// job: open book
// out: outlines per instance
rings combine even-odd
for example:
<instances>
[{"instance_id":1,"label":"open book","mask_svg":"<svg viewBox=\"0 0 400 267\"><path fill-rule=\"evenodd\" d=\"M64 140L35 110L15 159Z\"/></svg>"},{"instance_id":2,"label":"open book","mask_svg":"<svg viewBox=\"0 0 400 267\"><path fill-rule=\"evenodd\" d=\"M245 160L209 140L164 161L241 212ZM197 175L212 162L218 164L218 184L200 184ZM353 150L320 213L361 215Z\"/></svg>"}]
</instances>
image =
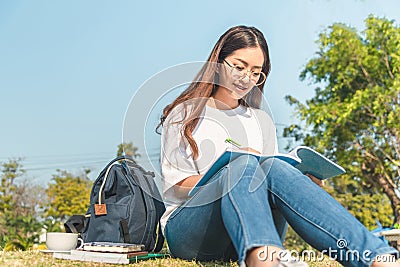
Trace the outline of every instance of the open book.
<instances>
[{"instance_id":1,"label":"open book","mask_svg":"<svg viewBox=\"0 0 400 267\"><path fill-rule=\"evenodd\" d=\"M345 173L345 169L340 166L316 151L306 146L298 146L287 154L266 155L262 155L241 150L227 150L220 156L192 189L189 193L189 196L193 196L195 192L197 192L199 188L207 183L216 172L231 161L242 155L251 155L256 157L260 163L269 158L276 158L285 161L300 170L304 174L310 174L321 180L333 177Z\"/></svg>"},{"instance_id":2,"label":"open book","mask_svg":"<svg viewBox=\"0 0 400 267\"><path fill-rule=\"evenodd\" d=\"M144 245L140 244L121 243L107 242L91 242L87 243L84 243L83 250L89 251L108 252L116 252L123 253L136 252L143 251L144 249Z\"/></svg>"}]
</instances>

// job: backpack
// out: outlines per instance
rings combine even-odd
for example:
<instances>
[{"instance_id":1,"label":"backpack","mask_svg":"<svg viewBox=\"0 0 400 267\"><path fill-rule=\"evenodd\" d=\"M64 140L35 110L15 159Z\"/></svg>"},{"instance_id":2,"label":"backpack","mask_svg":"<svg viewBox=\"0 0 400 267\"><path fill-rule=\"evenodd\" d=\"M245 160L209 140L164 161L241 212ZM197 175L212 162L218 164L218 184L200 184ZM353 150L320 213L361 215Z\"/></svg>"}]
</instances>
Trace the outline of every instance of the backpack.
<instances>
[{"instance_id":1,"label":"backpack","mask_svg":"<svg viewBox=\"0 0 400 267\"><path fill-rule=\"evenodd\" d=\"M83 229L85 226L85 216L83 215L72 215L72 216L68 218L68 219L64 224L65 231L68 233L76 233L80 235L82 233Z\"/></svg>"},{"instance_id":2,"label":"backpack","mask_svg":"<svg viewBox=\"0 0 400 267\"><path fill-rule=\"evenodd\" d=\"M145 170L135 162L132 158L126 156L122 156L114 159L104 168L95 181L92 188L90 196L90 205L85 216L85 220L84 227L81 234L84 242L93 242L98 241L124 243L143 244L148 252L157 252L161 250L164 242L164 238L161 231L160 219L165 210L160 194L154 180L155 174Z\"/></svg>"}]
</instances>

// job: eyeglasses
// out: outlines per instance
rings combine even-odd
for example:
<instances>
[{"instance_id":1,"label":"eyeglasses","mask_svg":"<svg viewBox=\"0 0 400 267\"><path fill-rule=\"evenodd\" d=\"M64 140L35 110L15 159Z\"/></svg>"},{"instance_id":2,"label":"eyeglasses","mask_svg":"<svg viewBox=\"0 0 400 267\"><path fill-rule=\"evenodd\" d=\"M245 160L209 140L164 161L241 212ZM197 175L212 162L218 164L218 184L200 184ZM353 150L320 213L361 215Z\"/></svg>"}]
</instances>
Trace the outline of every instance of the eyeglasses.
<instances>
[{"instance_id":1,"label":"eyeglasses","mask_svg":"<svg viewBox=\"0 0 400 267\"><path fill-rule=\"evenodd\" d=\"M250 81L256 86L260 85L265 82L266 78L266 77L265 73L257 71L253 71L247 70L244 66L238 65L232 65L228 62L225 59L224 61L231 69L231 74L234 79L240 80L244 79L247 76L249 76Z\"/></svg>"}]
</instances>

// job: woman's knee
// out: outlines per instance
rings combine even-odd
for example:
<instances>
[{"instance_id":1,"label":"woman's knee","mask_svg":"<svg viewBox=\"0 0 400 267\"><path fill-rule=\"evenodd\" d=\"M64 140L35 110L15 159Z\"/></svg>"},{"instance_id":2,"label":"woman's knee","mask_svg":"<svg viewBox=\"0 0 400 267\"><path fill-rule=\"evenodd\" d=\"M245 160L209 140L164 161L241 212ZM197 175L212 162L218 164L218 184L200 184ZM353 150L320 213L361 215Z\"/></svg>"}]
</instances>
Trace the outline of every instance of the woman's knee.
<instances>
[{"instance_id":1,"label":"woman's knee","mask_svg":"<svg viewBox=\"0 0 400 267\"><path fill-rule=\"evenodd\" d=\"M235 167L242 170L245 168L257 168L259 164L258 160L255 156L251 155L242 155L231 161L230 166L230 168L235 168Z\"/></svg>"},{"instance_id":2,"label":"woman's knee","mask_svg":"<svg viewBox=\"0 0 400 267\"><path fill-rule=\"evenodd\" d=\"M258 160L255 156L249 155L242 155L230 162L228 166L228 175L232 180L232 175L237 178L250 176L248 177L250 177L254 176L256 172L260 170L260 168Z\"/></svg>"},{"instance_id":3,"label":"woman's knee","mask_svg":"<svg viewBox=\"0 0 400 267\"><path fill-rule=\"evenodd\" d=\"M282 160L276 158L272 158L266 160L260 165L266 176L270 179L279 179L282 183L286 180L296 179L300 179L296 176L303 176L303 175L300 171L290 164Z\"/></svg>"}]
</instances>

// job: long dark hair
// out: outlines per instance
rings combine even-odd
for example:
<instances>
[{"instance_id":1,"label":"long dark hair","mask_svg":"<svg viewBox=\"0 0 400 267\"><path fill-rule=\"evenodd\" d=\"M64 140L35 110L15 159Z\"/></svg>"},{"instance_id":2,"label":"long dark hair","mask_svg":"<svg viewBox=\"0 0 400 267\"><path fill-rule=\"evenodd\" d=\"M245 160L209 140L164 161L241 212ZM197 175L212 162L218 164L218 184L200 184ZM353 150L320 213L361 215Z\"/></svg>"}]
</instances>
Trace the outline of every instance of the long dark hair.
<instances>
[{"instance_id":1,"label":"long dark hair","mask_svg":"<svg viewBox=\"0 0 400 267\"><path fill-rule=\"evenodd\" d=\"M185 105L185 102L192 99L199 99L196 105L192 105L192 109L188 112L186 112L182 120L176 123L183 123L181 130L182 137L185 137L192 150L194 159L198 158L198 147L192 135L193 131L199 122L199 118L208 98L214 95L218 87L218 82L217 63L222 63L224 59L230 55L235 51L244 48L260 47L264 56L264 61L262 67L262 71L267 77L270 71L270 61L268 47L267 43L262 33L256 27L239 26L235 26L226 31L219 39L215 45L210 55L206 61L213 64L205 64L196 76L193 81L184 92L170 104L165 107L160 122L157 127L157 131L161 125L162 126L167 117L176 106L181 104ZM239 104L252 107L259 108L262 100L262 95L264 83L258 86L259 90L252 90L243 98L239 100Z\"/></svg>"}]
</instances>

